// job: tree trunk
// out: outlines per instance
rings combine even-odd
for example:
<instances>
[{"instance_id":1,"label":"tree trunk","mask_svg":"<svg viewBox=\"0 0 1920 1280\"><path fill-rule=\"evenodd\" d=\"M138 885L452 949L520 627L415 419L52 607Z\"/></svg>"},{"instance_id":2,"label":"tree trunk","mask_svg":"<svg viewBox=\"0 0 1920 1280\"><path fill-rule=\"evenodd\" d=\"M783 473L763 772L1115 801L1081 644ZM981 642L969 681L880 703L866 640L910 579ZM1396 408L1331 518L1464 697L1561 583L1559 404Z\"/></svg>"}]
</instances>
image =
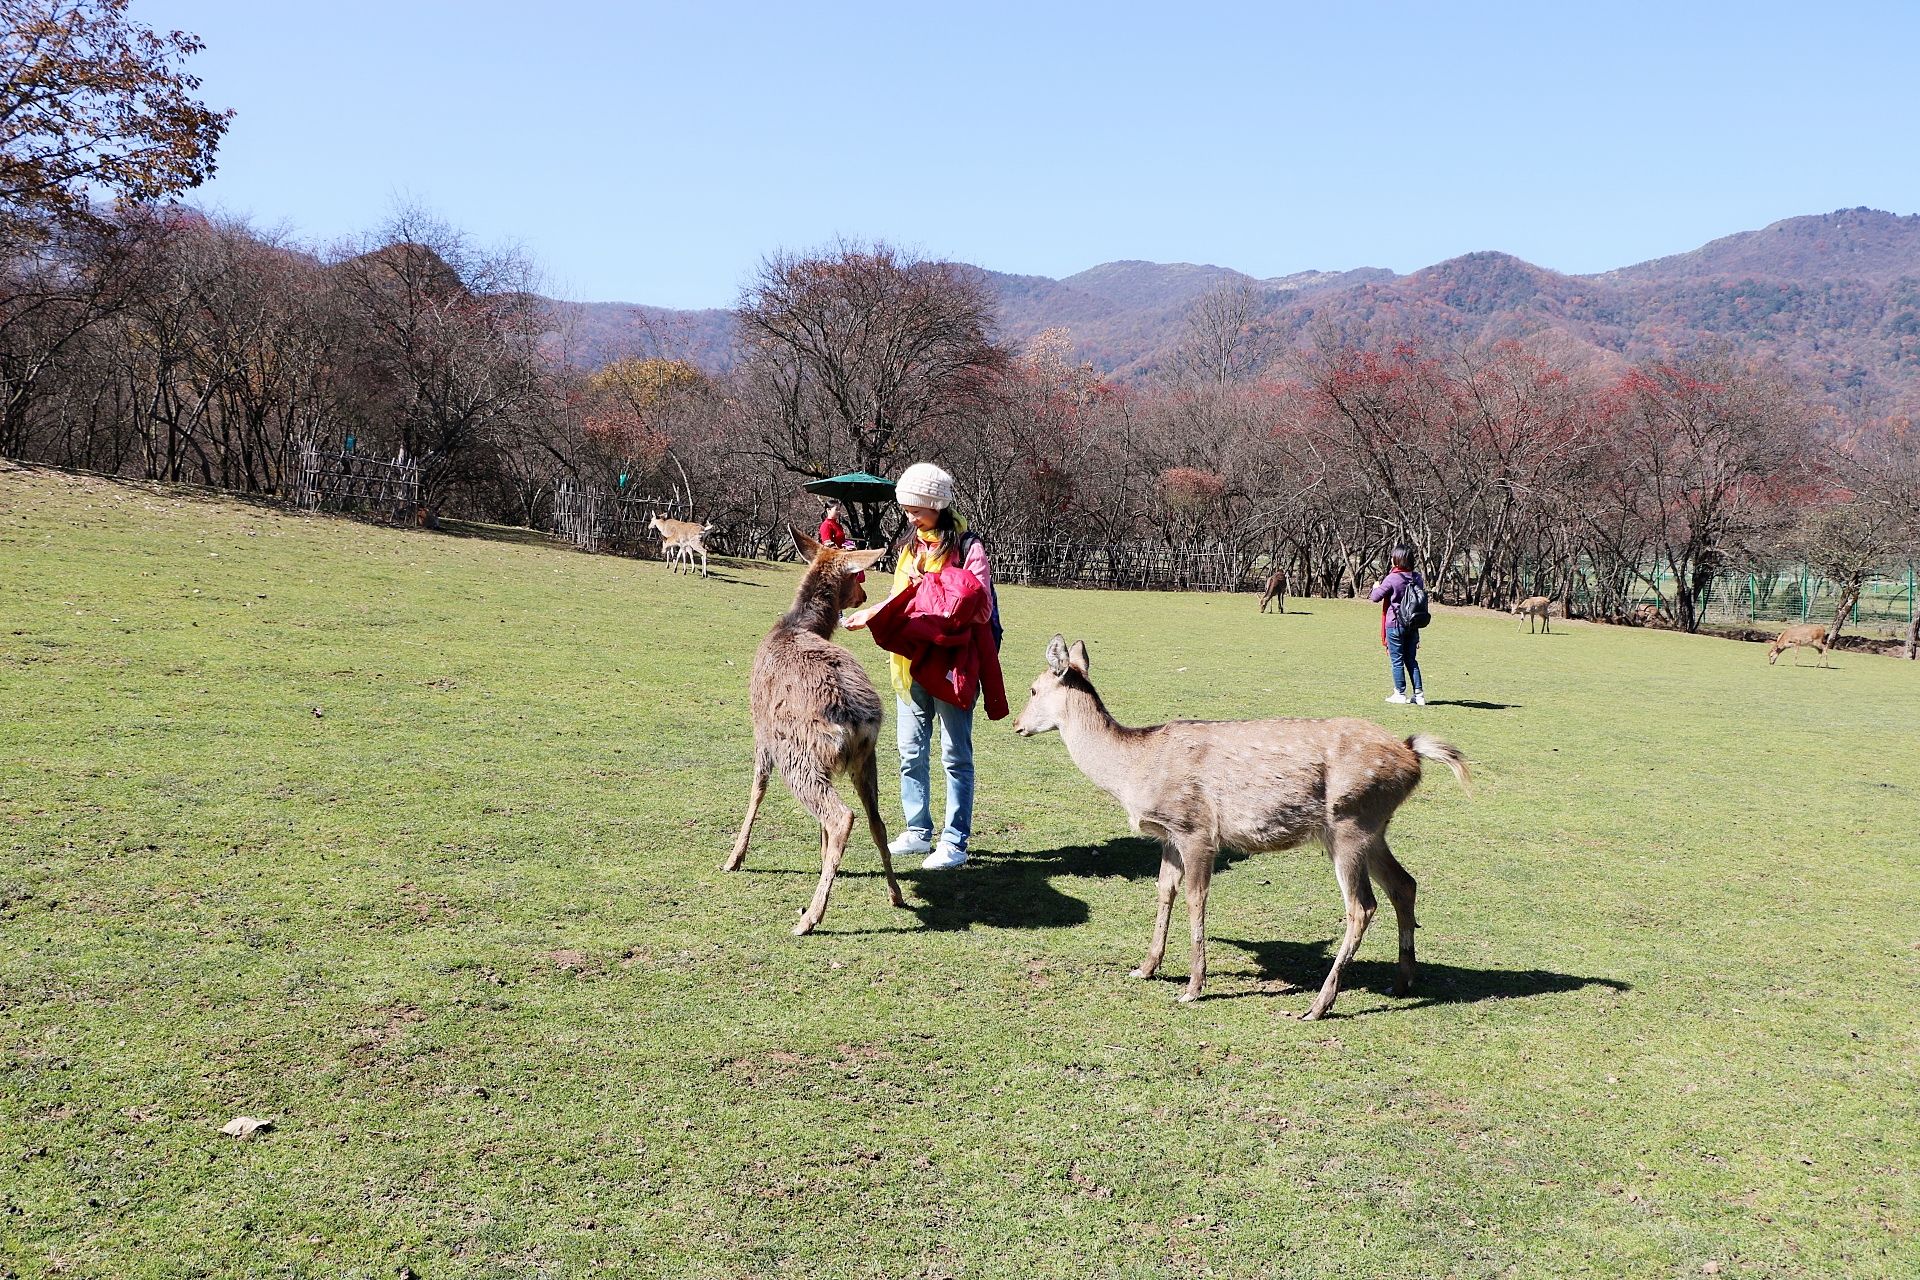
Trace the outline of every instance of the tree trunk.
<instances>
[{"instance_id":1,"label":"tree trunk","mask_svg":"<svg viewBox=\"0 0 1920 1280\"><path fill-rule=\"evenodd\" d=\"M1841 594L1833 621L1826 634L1826 643L1830 648L1836 645L1848 615L1860 595L1862 585L1855 583L1849 583Z\"/></svg>"},{"instance_id":2,"label":"tree trunk","mask_svg":"<svg viewBox=\"0 0 1920 1280\"><path fill-rule=\"evenodd\" d=\"M1920 616L1916 616L1909 626L1902 655L1908 660L1915 660L1920 657Z\"/></svg>"}]
</instances>

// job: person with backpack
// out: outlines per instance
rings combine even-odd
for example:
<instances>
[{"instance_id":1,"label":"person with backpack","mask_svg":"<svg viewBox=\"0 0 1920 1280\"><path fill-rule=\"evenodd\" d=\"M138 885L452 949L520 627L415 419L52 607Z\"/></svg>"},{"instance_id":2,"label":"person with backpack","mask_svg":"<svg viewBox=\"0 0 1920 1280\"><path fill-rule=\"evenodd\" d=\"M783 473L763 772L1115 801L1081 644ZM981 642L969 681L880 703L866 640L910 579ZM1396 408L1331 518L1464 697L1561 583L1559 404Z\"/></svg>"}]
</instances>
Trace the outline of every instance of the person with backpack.
<instances>
[{"instance_id":1,"label":"person with backpack","mask_svg":"<svg viewBox=\"0 0 1920 1280\"><path fill-rule=\"evenodd\" d=\"M1413 568L1414 552L1410 544L1400 541L1390 551L1391 569L1372 590L1370 600L1382 604L1381 636L1388 653L1394 692L1385 699L1387 703L1425 705L1422 675L1417 658L1421 631L1430 621L1429 599L1424 577ZM1411 683L1411 698L1406 692Z\"/></svg>"},{"instance_id":2,"label":"person with backpack","mask_svg":"<svg viewBox=\"0 0 1920 1280\"><path fill-rule=\"evenodd\" d=\"M850 615L844 622L849 630L867 629L877 619L873 637L890 652L892 683L897 696L897 728L904 830L889 846L902 857L926 852L923 870L954 869L968 862L975 784L972 742L973 708L982 690L987 692L991 719L1007 715L997 654L1002 628L985 541L953 510L954 478L935 464L921 462L907 468L896 483L896 499L909 523L899 542L892 595L887 603ZM932 820L929 759L935 722L939 723L946 788L945 819L936 845ZM929 656L928 650L945 647L949 657ZM940 697L916 676L925 673Z\"/></svg>"}]
</instances>

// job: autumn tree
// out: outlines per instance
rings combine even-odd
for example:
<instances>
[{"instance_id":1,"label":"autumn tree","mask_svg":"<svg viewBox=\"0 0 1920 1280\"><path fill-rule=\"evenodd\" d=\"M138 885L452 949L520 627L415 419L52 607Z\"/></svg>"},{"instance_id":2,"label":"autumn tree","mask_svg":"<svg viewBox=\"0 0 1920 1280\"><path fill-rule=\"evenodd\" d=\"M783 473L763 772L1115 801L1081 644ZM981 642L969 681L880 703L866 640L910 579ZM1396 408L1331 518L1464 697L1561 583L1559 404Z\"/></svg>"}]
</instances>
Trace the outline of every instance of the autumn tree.
<instances>
[{"instance_id":1,"label":"autumn tree","mask_svg":"<svg viewBox=\"0 0 1920 1280\"><path fill-rule=\"evenodd\" d=\"M185 61L204 47L198 37L178 31L161 34L127 16L128 0L0 0L0 189L0 241L16 244L42 239L47 228L93 218L97 192L132 202L156 202L197 186L214 172L214 153L233 113L212 111L196 97L201 81L184 70Z\"/></svg>"}]
</instances>

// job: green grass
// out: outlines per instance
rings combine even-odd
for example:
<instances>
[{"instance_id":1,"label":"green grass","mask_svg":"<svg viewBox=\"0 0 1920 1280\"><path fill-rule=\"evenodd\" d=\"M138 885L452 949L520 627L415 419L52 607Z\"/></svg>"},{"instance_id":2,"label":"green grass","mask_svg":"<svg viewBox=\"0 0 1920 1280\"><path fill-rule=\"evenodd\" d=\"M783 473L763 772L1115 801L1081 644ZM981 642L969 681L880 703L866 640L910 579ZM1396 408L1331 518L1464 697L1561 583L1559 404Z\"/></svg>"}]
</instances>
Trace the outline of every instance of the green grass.
<instances>
[{"instance_id":1,"label":"green grass","mask_svg":"<svg viewBox=\"0 0 1920 1280\"><path fill-rule=\"evenodd\" d=\"M817 869L815 830L776 785L743 875L718 872L745 802L750 742L744 683L752 650L795 584L790 568L727 563L708 582L527 541L406 532L44 471L0 468L0 1274L96 1276L1697 1276L1911 1276L1920 1272L1920 923L1920 666L1858 655L1768 669L1758 645L1559 622L1548 639L1495 615L1441 611L1422 656L1435 706L1384 707L1385 664L1366 605L1313 599L1261 618L1251 597L1003 590L1009 683L1022 695L1054 630L1091 643L1095 678L1119 717L1359 714L1439 732L1476 762L1473 798L1437 767L1393 828L1397 853L1420 880L1422 977L1414 999L1392 999L1390 916L1368 937L1332 1019L1298 1022L1341 922L1332 876L1317 849L1234 861L1214 884L1208 1000L1177 1007L1185 955L1175 946L1160 982L1129 982L1151 924L1155 854L1047 738L980 724L977 862L960 872L906 876L911 911L888 909L873 854L857 845L818 935L788 936ZM272 1131L238 1142L217 1131L239 1113L274 1119Z\"/></svg>"}]
</instances>

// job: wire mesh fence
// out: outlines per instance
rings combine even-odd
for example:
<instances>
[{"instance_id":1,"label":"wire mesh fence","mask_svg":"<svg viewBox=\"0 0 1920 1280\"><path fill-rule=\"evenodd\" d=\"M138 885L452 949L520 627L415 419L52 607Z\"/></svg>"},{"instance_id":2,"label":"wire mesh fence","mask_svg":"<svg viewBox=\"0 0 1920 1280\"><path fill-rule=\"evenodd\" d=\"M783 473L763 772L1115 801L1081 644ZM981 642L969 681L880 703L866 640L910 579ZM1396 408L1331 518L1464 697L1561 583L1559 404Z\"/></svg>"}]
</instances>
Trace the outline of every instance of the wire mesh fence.
<instances>
[{"instance_id":1,"label":"wire mesh fence","mask_svg":"<svg viewBox=\"0 0 1920 1280\"><path fill-rule=\"evenodd\" d=\"M1032 540L1016 538L989 538L996 579L1030 585L1075 586L1143 590L1245 591L1258 589L1264 576L1254 557L1234 548L1212 547L1191 548L1136 541L1122 541L1100 544L1062 540Z\"/></svg>"},{"instance_id":2,"label":"wire mesh fence","mask_svg":"<svg viewBox=\"0 0 1920 1280\"><path fill-rule=\"evenodd\" d=\"M1724 574L1711 579L1700 614L1708 624L1757 624L1831 620L1840 603L1841 585L1802 566L1784 566L1769 570ZM1914 620L1920 600L1916 593L1920 564L1907 564L1902 570L1868 579L1848 615L1847 626L1890 634L1903 631ZM1633 603L1670 608L1677 594L1672 576L1655 570L1640 579ZM1576 609L1591 602L1583 583L1571 596Z\"/></svg>"}]
</instances>

